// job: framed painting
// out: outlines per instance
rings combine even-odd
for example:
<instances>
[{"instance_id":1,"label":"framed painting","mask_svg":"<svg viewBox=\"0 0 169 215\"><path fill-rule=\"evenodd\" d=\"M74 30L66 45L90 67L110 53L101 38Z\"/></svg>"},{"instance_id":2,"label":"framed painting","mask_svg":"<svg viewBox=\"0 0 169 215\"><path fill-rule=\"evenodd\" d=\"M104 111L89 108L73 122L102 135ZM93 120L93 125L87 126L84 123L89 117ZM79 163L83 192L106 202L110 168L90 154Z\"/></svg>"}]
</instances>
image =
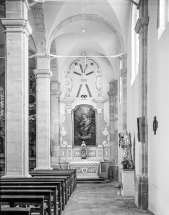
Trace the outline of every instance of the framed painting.
<instances>
[{"instance_id":1,"label":"framed painting","mask_svg":"<svg viewBox=\"0 0 169 215\"><path fill-rule=\"evenodd\" d=\"M96 118L95 109L90 105L83 105L85 104L81 105L76 106L76 107L73 112L74 122L74 146L81 146L83 140L85 142L86 146L96 146Z\"/></svg>"}]
</instances>

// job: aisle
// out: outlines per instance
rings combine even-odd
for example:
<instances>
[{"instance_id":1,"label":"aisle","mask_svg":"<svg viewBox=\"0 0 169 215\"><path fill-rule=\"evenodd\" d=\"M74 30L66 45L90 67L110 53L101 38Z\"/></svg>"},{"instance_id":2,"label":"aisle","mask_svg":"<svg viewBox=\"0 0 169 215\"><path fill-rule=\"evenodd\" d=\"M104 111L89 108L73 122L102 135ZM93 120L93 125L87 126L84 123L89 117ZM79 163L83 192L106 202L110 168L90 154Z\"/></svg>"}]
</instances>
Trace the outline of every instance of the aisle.
<instances>
[{"instance_id":1,"label":"aisle","mask_svg":"<svg viewBox=\"0 0 169 215\"><path fill-rule=\"evenodd\" d=\"M139 215L141 214L152 215L152 214L146 211L140 210L135 207L133 203L133 200L130 199L130 203L126 204L122 201L121 197L117 195L117 190L115 190L112 183L94 184L96 183L87 183L85 184L78 184L75 192L67 207L64 215Z\"/></svg>"}]
</instances>

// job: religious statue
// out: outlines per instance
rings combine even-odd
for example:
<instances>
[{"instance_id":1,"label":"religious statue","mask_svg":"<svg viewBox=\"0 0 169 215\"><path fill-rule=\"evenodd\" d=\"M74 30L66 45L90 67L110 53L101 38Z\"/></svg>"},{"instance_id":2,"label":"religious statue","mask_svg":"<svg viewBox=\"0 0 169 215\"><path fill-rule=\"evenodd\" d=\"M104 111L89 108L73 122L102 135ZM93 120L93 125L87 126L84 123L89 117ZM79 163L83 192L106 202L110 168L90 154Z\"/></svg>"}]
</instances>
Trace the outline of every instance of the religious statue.
<instances>
[{"instance_id":1,"label":"religious statue","mask_svg":"<svg viewBox=\"0 0 169 215\"><path fill-rule=\"evenodd\" d=\"M123 159L121 163L122 163L124 169L133 169L134 165L133 164L132 158L131 147L132 146L131 141L131 137L130 132L128 135L127 131L123 130L125 131L122 131L119 135L119 147L121 146L123 150Z\"/></svg>"},{"instance_id":2,"label":"religious statue","mask_svg":"<svg viewBox=\"0 0 169 215\"><path fill-rule=\"evenodd\" d=\"M87 154L86 151L86 145L84 141L82 141L81 148L81 159L86 159Z\"/></svg>"}]
</instances>

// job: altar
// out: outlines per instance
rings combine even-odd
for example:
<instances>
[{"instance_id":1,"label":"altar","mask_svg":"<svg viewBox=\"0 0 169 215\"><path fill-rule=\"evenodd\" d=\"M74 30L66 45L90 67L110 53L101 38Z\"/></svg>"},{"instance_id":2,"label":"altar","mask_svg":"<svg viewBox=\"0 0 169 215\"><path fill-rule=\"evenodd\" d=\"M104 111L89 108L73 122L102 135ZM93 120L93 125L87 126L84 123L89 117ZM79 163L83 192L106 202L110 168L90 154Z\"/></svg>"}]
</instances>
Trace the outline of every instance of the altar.
<instances>
[{"instance_id":1,"label":"altar","mask_svg":"<svg viewBox=\"0 0 169 215\"><path fill-rule=\"evenodd\" d=\"M78 161L75 161L69 162L68 167L70 169L76 169L77 171L77 179L97 179L99 178L99 174L101 174L101 165L99 161L82 160Z\"/></svg>"}]
</instances>

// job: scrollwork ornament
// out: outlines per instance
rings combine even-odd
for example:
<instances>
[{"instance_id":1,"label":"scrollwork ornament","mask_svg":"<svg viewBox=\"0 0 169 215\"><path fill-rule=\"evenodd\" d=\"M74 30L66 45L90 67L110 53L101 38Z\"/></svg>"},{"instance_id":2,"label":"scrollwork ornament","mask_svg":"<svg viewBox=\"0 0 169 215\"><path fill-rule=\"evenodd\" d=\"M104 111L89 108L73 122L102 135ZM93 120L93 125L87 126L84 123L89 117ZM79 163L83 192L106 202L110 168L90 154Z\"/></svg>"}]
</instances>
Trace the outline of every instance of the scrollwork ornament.
<instances>
[{"instance_id":1,"label":"scrollwork ornament","mask_svg":"<svg viewBox=\"0 0 169 215\"><path fill-rule=\"evenodd\" d=\"M61 145L62 147L66 147L67 146L67 142L64 140L65 141L61 141Z\"/></svg>"}]
</instances>

